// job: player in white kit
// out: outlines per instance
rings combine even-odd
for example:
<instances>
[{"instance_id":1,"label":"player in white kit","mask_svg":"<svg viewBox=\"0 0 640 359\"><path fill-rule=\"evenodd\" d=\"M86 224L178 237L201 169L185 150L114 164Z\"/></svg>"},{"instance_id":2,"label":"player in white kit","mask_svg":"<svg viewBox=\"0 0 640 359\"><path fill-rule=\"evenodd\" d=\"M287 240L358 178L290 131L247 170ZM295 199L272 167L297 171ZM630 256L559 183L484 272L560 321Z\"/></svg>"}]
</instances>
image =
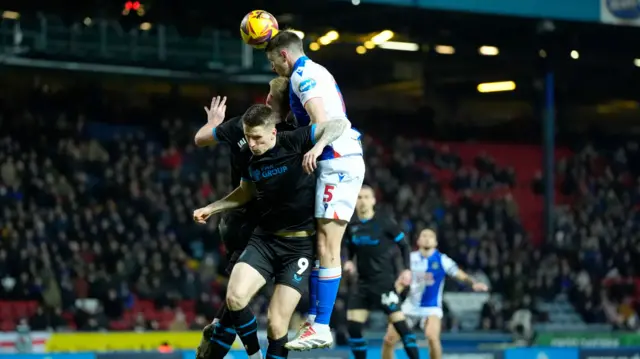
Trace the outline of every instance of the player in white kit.
<instances>
[{"instance_id":1,"label":"player in white kit","mask_svg":"<svg viewBox=\"0 0 640 359\"><path fill-rule=\"evenodd\" d=\"M362 147L360 141L361 134L352 128L347 116L341 92L331 73L324 67L314 62L305 55L301 39L293 32L281 31L269 43L266 52L274 70L281 76L290 77L290 107L300 126L314 125L329 121L339 121L343 127L336 127L336 133L325 134L328 143L319 143L303 158L303 164L308 173L317 172L315 214L317 225L319 268L312 272L310 289L312 298L316 294L317 301L312 301L309 317L294 340L287 343L287 348L293 350L306 350L332 346L333 339L329 326L329 322L341 279L341 242L347 226L353 215L359 191L364 180L365 170Z\"/></svg>"},{"instance_id":2,"label":"player in white kit","mask_svg":"<svg viewBox=\"0 0 640 359\"><path fill-rule=\"evenodd\" d=\"M411 253L410 258L410 265L412 273L412 280L408 297L402 305L402 310L411 326L419 323L424 324L425 336L428 340L430 359L442 359L442 349L440 340L441 320L443 316L442 303L445 278L448 276L467 284L475 291L482 292L489 290L486 284L476 281L459 268L453 260L445 254L438 251L436 233L430 229L423 229L417 241L418 250ZM401 339L393 327L389 325L383 345L382 354L383 359L393 359L394 346Z\"/></svg>"}]
</instances>

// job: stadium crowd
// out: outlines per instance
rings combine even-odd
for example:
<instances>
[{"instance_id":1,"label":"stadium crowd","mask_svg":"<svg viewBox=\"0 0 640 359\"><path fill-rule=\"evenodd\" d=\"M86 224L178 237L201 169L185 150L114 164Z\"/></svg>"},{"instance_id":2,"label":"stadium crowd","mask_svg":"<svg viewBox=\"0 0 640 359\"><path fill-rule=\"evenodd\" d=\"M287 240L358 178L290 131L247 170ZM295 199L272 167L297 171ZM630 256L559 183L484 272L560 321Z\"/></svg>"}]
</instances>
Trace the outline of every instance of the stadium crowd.
<instances>
[{"instance_id":1,"label":"stadium crowd","mask_svg":"<svg viewBox=\"0 0 640 359\"><path fill-rule=\"evenodd\" d=\"M227 148L197 149L192 145L194 129L201 117L194 116L194 123L171 117L155 120L153 111L120 106L114 111L106 101L96 103L99 108L87 108L80 104L91 103L92 92L51 92L42 85L23 103L5 104L0 120L0 272L1 330L12 330L18 322L27 320L33 330L95 330L198 329L211 319L224 296L225 280L219 275L224 265L216 217L205 226L193 225L190 211L230 191ZM589 146L559 163L560 190L571 202L558 208L556 241L539 248L533 246L519 219L519 205L508 192L517 184L514 168L499 166L489 154L479 153L473 164L466 164L448 147L399 136L392 141L381 141L372 130L363 140L368 168L366 182L376 188L380 212L395 216L411 240L422 228L437 228L440 247L469 272L490 283L492 292L502 295L499 307L492 298L482 310L481 329L506 330L514 311L529 308L537 322L547 319L534 305L539 300L551 300L559 293L567 292L587 322L611 321L622 327L634 325L635 308L627 287L607 295L601 294L600 278L631 278L636 272L638 207L640 188L637 144L602 153ZM343 286L334 314L336 328L344 328L347 285ZM267 292L251 304L264 323ZM449 330L460 329L455 317L449 316L445 322ZM455 201L443 195L446 190L458 193ZM466 290L450 281L446 290ZM531 190L541 194L540 183L532 183ZM624 315L617 306L632 306ZM445 181L439 174L444 171L452 174ZM132 125L119 119L136 118ZM140 118L152 119L141 126Z\"/></svg>"}]
</instances>

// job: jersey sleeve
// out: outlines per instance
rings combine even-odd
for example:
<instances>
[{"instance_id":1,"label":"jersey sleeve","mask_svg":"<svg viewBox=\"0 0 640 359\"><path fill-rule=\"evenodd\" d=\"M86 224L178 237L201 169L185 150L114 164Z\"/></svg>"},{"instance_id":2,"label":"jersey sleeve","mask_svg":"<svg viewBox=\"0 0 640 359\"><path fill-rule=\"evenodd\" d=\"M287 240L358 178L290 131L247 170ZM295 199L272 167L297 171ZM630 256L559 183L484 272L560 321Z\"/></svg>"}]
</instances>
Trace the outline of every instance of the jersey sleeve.
<instances>
[{"instance_id":1,"label":"jersey sleeve","mask_svg":"<svg viewBox=\"0 0 640 359\"><path fill-rule=\"evenodd\" d=\"M393 239L400 251L401 256L404 269L410 269L410 262L411 248L408 241L406 239L405 233L401 229L397 222L392 218L394 217L388 216L386 222L386 228L385 230L388 236Z\"/></svg>"},{"instance_id":2,"label":"jersey sleeve","mask_svg":"<svg viewBox=\"0 0 640 359\"><path fill-rule=\"evenodd\" d=\"M316 125L302 127L297 129L293 131L286 132L282 134L281 141L286 142L294 150L301 153L306 152L312 148L315 143L315 135Z\"/></svg>"},{"instance_id":3,"label":"jersey sleeve","mask_svg":"<svg viewBox=\"0 0 640 359\"><path fill-rule=\"evenodd\" d=\"M445 254L441 254L441 264L445 272L450 276L455 276L457 273L459 269L457 263L448 256Z\"/></svg>"},{"instance_id":4,"label":"jersey sleeve","mask_svg":"<svg viewBox=\"0 0 640 359\"><path fill-rule=\"evenodd\" d=\"M222 143L231 144L236 142L232 140L234 127L236 125L234 119L226 121L219 125L213 129L213 137L218 143Z\"/></svg>"},{"instance_id":5,"label":"jersey sleeve","mask_svg":"<svg viewBox=\"0 0 640 359\"><path fill-rule=\"evenodd\" d=\"M314 73L311 69L306 69L301 75L295 74L292 78L292 88L297 97L299 98L301 103L304 106L311 98L321 97L321 93L320 88L318 85L319 78Z\"/></svg>"},{"instance_id":6,"label":"jersey sleeve","mask_svg":"<svg viewBox=\"0 0 640 359\"><path fill-rule=\"evenodd\" d=\"M392 217L388 217L385 230L390 237L393 238L394 242L398 243L404 239L406 238L405 234L400 227L400 226Z\"/></svg>"}]
</instances>

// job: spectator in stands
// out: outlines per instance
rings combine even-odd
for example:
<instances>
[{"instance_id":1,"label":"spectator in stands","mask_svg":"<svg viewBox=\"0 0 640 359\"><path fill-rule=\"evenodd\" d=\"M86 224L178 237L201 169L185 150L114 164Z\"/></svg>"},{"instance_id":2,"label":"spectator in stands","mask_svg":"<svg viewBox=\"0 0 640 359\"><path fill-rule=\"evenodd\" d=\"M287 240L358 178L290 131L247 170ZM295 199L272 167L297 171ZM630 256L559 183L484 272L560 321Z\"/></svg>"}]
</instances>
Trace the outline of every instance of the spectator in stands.
<instances>
[{"instance_id":1,"label":"spectator in stands","mask_svg":"<svg viewBox=\"0 0 640 359\"><path fill-rule=\"evenodd\" d=\"M534 317L537 313L529 296L525 295L520 303L514 307L515 310L509 321L508 326L509 330L514 334L517 339L515 340L520 340L529 341L533 335L533 329Z\"/></svg>"},{"instance_id":2,"label":"spectator in stands","mask_svg":"<svg viewBox=\"0 0 640 359\"><path fill-rule=\"evenodd\" d=\"M118 293L113 289L109 289L106 297L103 302L104 312L107 318L111 320L116 320L122 317L124 310L124 304L120 298L118 297Z\"/></svg>"},{"instance_id":3,"label":"spectator in stands","mask_svg":"<svg viewBox=\"0 0 640 359\"><path fill-rule=\"evenodd\" d=\"M544 194L544 189L545 191L543 180L543 176L541 171L537 171L531 184L531 188L533 193L540 196Z\"/></svg>"},{"instance_id":4,"label":"spectator in stands","mask_svg":"<svg viewBox=\"0 0 640 359\"><path fill-rule=\"evenodd\" d=\"M136 332L143 332L147 330L151 327L150 323L145 319L144 313L140 312L138 312L135 317L133 324L133 330Z\"/></svg>"},{"instance_id":5,"label":"spectator in stands","mask_svg":"<svg viewBox=\"0 0 640 359\"><path fill-rule=\"evenodd\" d=\"M195 310L196 314L205 318L210 321L214 318L217 308L215 307L213 302L209 294L205 292L202 292L195 306Z\"/></svg>"},{"instance_id":6,"label":"spectator in stands","mask_svg":"<svg viewBox=\"0 0 640 359\"><path fill-rule=\"evenodd\" d=\"M440 150L435 156L434 161L435 164L438 168L452 170L456 170L461 167L462 162L459 156L451 152L449 146L444 145Z\"/></svg>"},{"instance_id":7,"label":"spectator in stands","mask_svg":"<svg viewBox=\"0 0 640 359\"><path fill-rule=\"evenodd\" d=\"M50 329L49 319L45 312L44 308L42 306L38 306L36 313L29 319L29 326L31 330L38 331L45 331Z\"/></svg>"},{"instance_id":8,"label":"spectator in stands","mask_svg":"<svg viewBox=\"0 0 640 359\"><path fill-rule=\"evenodd\" d=\"M483 305L481 312L481 317L480 324L478 329L483 330L500 330L504 325L503 321L502 314L498 308L496 299L495 295L491 295L487 301Z\"/></svg>"},{"instance_id":9,"label":"spectator in stands","mask_svg":"<svg viewBox=\"0 0 640 359\"><path fill-rule=\"evenodd\" d=\"M189 327L189 330L193 330L198 331L202 330L207 324L211 323L211 320L207 320L207 318L201 315L197 315L194 320Z\"/></svg>"},{"instance_id":10,"label":"spectator in stands","mask_svg":"<svg viewBox=\"0 0 640 359\"><path fill-rule=\"evenodd\" d=\"M111 120L128 117L126 108L114 115L111 108L96 104L95 113L77 114L73 104L58 110L45 92L40 92L30 114L19 107L4 115L0 130L0 300L40 300L46 307L33 317L34 326L57 328L61 315L47 314L50 308L76 314L70 325L85 330L100 330L110 327L110 322L127 319L126 327L138 330L167 329L168 322L155 320L157 313L182 313L179 319L197 318L196 323L186 323L187 328L210 320L226 285L218 280L219 268L224 268L215 219L205 226L192 226L188 211L233 188L227 180L228 165L223 147L194 151L191 145L192 131L184 120L170 120L172 115L150 111L136 112L136 123L165 116L160 126L119 125L97 122L98 115ZM622 327L633 327L635 319L629 302L609 292L602 298L599 282L606 274L626 280L635 276L638 259L634 252L638 226L637 204L640 200L640 166L637 142L607 150L588 145L558 166L562 192L576 201L571 207L557 209L556 237L562 240L534 252L520 222L518 204L508 190L516 185L516 171L483 152L474 159L463 159L448 147L405 138L397 137L392 146L369 135L362 139L367 152L367 182L376 185L382 211L392 212L409 237L426 227L437 228L443 250L478 276L485 275L495 292L503 293L503 307L485 305L483 319L491 312L523 327L522 333L539 319L534 308L523 306L525 295L551 301L566 292L587 322L599 322L607 315ZM76 308L76 299L97 298L103 302L94 311ZM264 297L258 297L253 305L264 322ZM507 329L500 321L481 321L484 328ZM450 315L445 327L466 329ZM541 180L540 175L533 184L534 193L542 193ZM190 310L176 308L193 299ZM341 329L344 317L335 317L335 324ZM451 283L446 290L465 290ZM177 104L176 112L191 113ZM156 307L140 307L151 300ZM77 98L61 92L60 97Z\"/></svg>"},{"instance_id":11,"label":"spectator in stands","mask_svg":"<svg viewBox=\"0 0 640 359\"><path fill-rule=\"evenodd\" d=\"M172 322L169 327L170 332L171 331L184 331L188 330L189 326L186 320L186 317L184 312L179 308L175 311L175 316Z\"/></svg>"}]
</instances>

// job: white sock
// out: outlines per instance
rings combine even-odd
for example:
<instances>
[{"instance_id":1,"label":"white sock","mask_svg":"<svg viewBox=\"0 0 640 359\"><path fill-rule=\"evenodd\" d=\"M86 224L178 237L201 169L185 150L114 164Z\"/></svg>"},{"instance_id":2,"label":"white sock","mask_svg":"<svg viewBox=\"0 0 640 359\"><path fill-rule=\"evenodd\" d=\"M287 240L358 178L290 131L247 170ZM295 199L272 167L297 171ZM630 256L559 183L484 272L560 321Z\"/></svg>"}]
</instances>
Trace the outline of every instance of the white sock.
<instances>
[{"instance_id":1,"label":"white sock","mask_svg":"<svg viewBox=\"0 0 640 359\"><path fill-rule=\"evenodd\" d=\"M323 333L330 332L330 328L329 325L325 324L314 323L312 326L315 331L319 333Z\"/></svg>"},{"instance_id":2,"label":"white sock","mask_svg":"<svg viewBox=\"0 0 640 359\"><path fill-rule=\"evenodd\" d=\"M311 324L314 324L315 322L316 315L314 314L308 314L306 321Z\"/></svg>"},{"instance_id":3,"label":"white sock","mask_svg":"<svg viewBox=\"0 0 640 359\"><path fill-rule=\"evenodd\" d=\"M250 359L263 359L262 351L260 350L257 351L257 352L253 354L248 356L249 358Z\"/></svg>"}]
</instances>

